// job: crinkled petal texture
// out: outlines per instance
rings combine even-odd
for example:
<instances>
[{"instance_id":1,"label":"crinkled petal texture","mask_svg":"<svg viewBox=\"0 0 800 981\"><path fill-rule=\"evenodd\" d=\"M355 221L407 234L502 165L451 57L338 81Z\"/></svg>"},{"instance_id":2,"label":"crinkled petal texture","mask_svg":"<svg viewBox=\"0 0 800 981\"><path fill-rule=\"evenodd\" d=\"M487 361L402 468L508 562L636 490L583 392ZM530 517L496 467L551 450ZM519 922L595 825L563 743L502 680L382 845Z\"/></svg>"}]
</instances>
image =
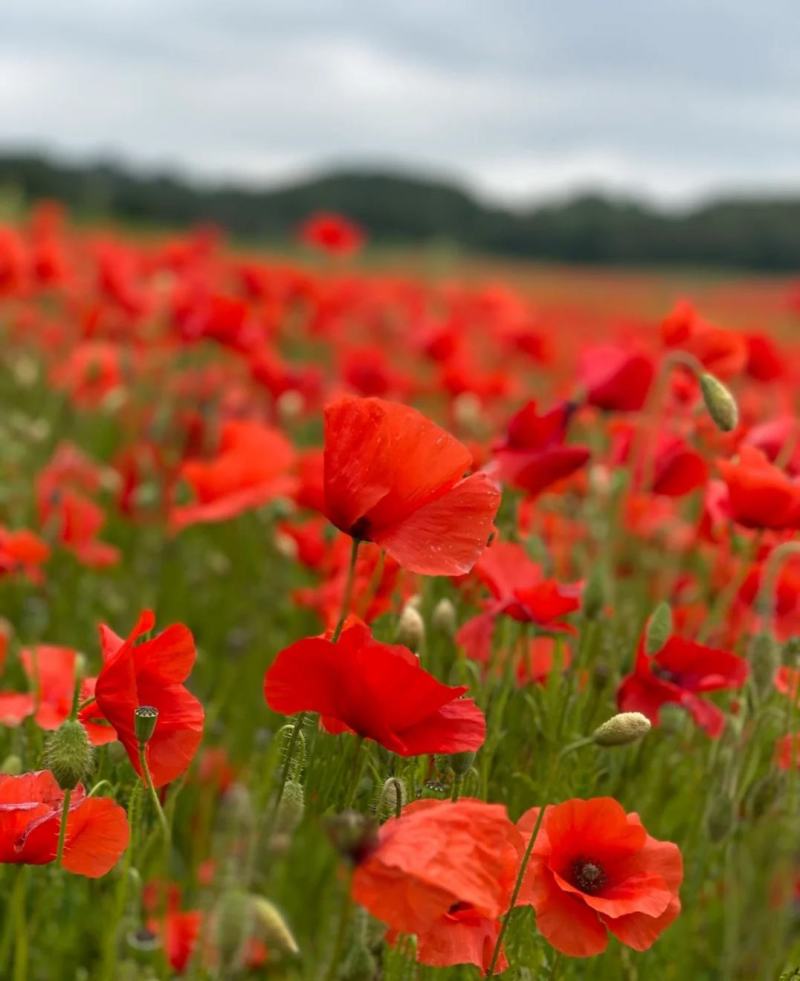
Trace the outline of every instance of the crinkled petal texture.
<instances>
[{"instance_id":1,"label":"crinkled petal texture","mask_svg":"<svg viewBox=\"0 0 800 981\"><path fill-rule=\"evenodd\" d=\"M754 446L742 445L739 449L739 461L720 460L716 463L728 490L730 512L734 521L748 528L760 528L780 530L797 528L800 523L800 484L790 479L781 469L769 462L765 454Z\"/></svg>"},{"instance_id":2,"label":"crinkled petal texture","mask_svg":"<svg viewBox=\"0 0 800 981\"><path fill-rule=\"evenodd\" d=\"M159 713L155 731L146 748L147 760L154 784L160 787L181 775L190 765L202 738L204 715L202 705L183 685L194 663L196 652L191 632L183 625L173 625L158 635L137 645L136 641L154 627L153 613L145 610L127 640L120 639L108 627L100 627L101 645L105 664L96 681L95 692L98 709L115 730L137 772L141 774L133 717L137 708L144 705L156 707ZM94 711L91 707L85 711L91 716Z\"/></svg>"},{"instance_id":3,"label":"crinkled petal texture","mask_svg":"<svg viewBox=\"0 0 800 981\"><path fill-rule=\"evenodd\" d=\"M343 398L325 409L324 489L326 514L338 528L357 538L376 542L409 571L432 575L459 575L470 571L490 537L500 498L499 488L485 472L463 477L472 464L471 453L457 440L411 407L374 398Z\"/></svg>"},{"instance_id":4,"label":"crinkled petal texture","mask_svg":"<svg viewBox=\"0 0 800 981\"><path fill-rule=\"evenodd\" d=\"M556 948L573 957L593 956L606 949L608 929L623 942L637 950L647 949L680 912L679 888L684 874L679 847L669 842L660 842L648 835L636 813L627 814L619 803L611 798L572 800L547 808L541 823L518 901L535 907L539 932ZM525 812L517 825L524 836L532 833L537 823L539 808Z\"/></svg>"},{"instance_id":5,"label":"crinkled petal texture","mask_svg":"<svg viewBox=\"0 0 800 981\"><path fill-rule=\"evenodd\" d=\"M391 751L404 756L477 750L485 739L485 721L482 713L472 700L461 698L467 688L444 685L422 668L416 656L402 646L382 644L374 640L366 624L355 621L343 631L337 644L323 638L306 638L281 651L265 675L265 699L274 711L289 714L305 711L319 712L329 730L337 732L349 730L380 743Z\"/></svg>"},{"instance_id":6,"label":"crinkled petal texture","mask_svg":"<svg viewBox=\"0 0 800 981\"><path fill-rule=\"evenodd\" d=\"M64 795L49 770L16 776L0 776L0 863L47 864L56 858ZM107 797L85 797L84 788L79 785L73 792L67 819L63 857L63 867L71 872L93 878L104 875L113 868L129 843L129 829L125 810Z\"/></svg>"},{"instance_id":7,"label":"crinkled petal texture","mask_svg":"<svg viewBox=\"0 0 800 981\"><path fill-rule=\"evenodd\" d=\"M416 802L406 807L400 817L388 820L381 829L378 845L353 874L352 897L397 933L417 934L420 939L419 955L422 962L442 966L459 963L473 963L484 968L496 940L498 919L508 908L522 849L522 839L502 806L462 797L458 802L428 800Z\"/></svg>"}]
</instances>

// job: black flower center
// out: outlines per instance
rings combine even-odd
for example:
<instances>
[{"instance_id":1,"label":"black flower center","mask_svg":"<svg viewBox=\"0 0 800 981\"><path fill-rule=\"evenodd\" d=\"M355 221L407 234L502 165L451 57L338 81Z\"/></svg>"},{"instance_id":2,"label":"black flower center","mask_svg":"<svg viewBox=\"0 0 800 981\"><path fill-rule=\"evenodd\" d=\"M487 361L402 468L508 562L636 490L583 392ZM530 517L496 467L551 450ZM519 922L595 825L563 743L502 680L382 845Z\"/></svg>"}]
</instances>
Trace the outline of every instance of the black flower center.
<instances>
[{"instance_id":1,"label":"black flower center","mask_svg":"<svg viewBox=\"0 0 800 981\"><path fill-rule=\"evenodd\" d=\"M572 864L572 875L573 883L583 892L591 894L597 893L606 883L607 878L601 866L593 862L579 859Z\"/></svg>"}]
</instances>

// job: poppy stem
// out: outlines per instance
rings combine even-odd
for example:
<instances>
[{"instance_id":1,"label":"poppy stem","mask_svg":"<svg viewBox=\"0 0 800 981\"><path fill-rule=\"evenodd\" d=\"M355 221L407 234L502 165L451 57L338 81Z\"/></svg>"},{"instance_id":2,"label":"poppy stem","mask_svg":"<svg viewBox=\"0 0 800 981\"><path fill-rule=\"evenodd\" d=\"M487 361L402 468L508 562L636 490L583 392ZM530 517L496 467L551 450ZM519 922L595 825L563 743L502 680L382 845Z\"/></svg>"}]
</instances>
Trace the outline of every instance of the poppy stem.
<instances>
[{"instance_id":1,"label":"poppy stem","mask_svg":"<svg viewBox=\"0 0 800 981\"><path fill-rule=\"evenodd\" d=\"M332 957L326 977L326 981L332 981L337 975L341 962L341 957L353 909L353 901L351 895L351 887L352 875L350 875L346 884L346 891L334 945Z\"/></svg>"},{"instance_id":2,"label":"poppy stem","mask_svg":"<svg viewBox=\"0 0 800 981\"><path fill-rule=\"evenodd\" d=\"M65 843L68 816L72 792L71 788L64 791L57 847L55 862L58 869L62 867L63 854Z\"/></svg>"},{"instance_id":3,"label":"poppy stem","mask_svg":"<svg viewBox=\"0 0 800 981\"><path fill-rule=\"evenodd\" d=\"M88 697L82 701L77 705L77 712L81 711L90 705L96 700L94 695Z\"/></svg>"},{"instance_id":4,"label":"poppy stem","mask_svg":"<svg viewBox=\"0 0 800 981\"><path fill-rule=\"evenodd\" d=\"M500 954L504 937L509 923L510 918L521 890L526 870L541 826L545 811L549 805L544 805L540 810L521 862L507 912L504 915L486 975L487 979L493 977Z\"/></svg>"},{"instance_id":5,"label":"poppy stem","mask_svg":"<svg viewBox=\"0 0 800 981\"><path fill-rule=\"evenodd\" d=\"M153 782L152 777L146 757L146 743L139 743L138 754L142 774L162 831L165 841L169 843L170 837L170 830L168 822Z\"/></svg>"},{"instance_id":6,"label":"poppy stem","mask_svg":"<svg viewBox=\"0 0 800 981\"><path fill-rule=\"evenodd\" d=\"M356 564L360 543L359 539L353 538L352 545L346 581L339 618L332 635L331 640L335 644L340 636L345 622L350 610L355 577Z\"/></svg>"}]
</instances>

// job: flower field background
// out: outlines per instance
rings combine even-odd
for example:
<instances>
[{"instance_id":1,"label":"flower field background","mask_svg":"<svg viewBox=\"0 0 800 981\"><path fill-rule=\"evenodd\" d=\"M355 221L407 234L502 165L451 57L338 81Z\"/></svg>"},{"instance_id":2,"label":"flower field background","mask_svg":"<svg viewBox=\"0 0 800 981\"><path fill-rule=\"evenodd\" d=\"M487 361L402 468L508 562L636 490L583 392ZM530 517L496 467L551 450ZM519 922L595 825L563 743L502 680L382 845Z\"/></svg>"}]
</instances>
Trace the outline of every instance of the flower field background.
<instances>
[{"instance_id":1,"label":"flower field background","mask_svg":"<svg viewBox=\"0 0 800 981\"><path fill-rule=\"evenodd\" d=\"M800 445L798 419L800 288L792 280L531 267L464 260L447 268L370 254L361 230L335 215L312 218L286 257L241 252L211 230L154 238L73 226L56 204L0 228L0 615L0 874L3 879L0 978L259 978L355 981L502 976L512 979L775 979L800 967L797 907L799 808Z\"/></svg>"}]
</instances>

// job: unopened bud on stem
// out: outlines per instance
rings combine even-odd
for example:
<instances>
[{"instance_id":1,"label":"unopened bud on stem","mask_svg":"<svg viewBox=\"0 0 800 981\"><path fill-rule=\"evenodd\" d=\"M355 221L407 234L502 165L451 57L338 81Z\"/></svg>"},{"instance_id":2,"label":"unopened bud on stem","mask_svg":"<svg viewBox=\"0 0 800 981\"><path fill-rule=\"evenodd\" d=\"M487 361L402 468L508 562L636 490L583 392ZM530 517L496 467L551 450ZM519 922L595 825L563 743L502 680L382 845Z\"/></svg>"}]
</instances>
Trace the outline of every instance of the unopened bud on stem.
<instances>
[{"instance_id":1,"label":"unopened bud on stem","mask_svg":"<svg viewBox=\"0 0 800 981\"><path fill-rule=\"evenodd\" d=\"M651 723L646 716L638 712L623 712L615 715L595 729L591 739L596 745L604 747L612 747L626 745L642 739L651 730Z\"/></svg>"},{"instance_id":2,"label":"unopened bud on stem","mask_svg":"<svg viewBox=\"0 0 800 981\"><path fill-rule=\"evenodd\" d=\"M49 736L45 749L44 758L45 766L52 772L61 790L72 790L87 777L91 770L93 760L92 749L84 726L76 720L67 720Z\"/></svg>"},{"instance_id":3,"label":"unopened bud on stem","mask_svg":"<svg viewBox=\"0 0 800 981\"><path fill-rule=\"evenodd\" d=\"M718 378L706 371L699 375L699 383L706 408L717 427L724 432L730 432L736 428L739 418L738 405L732 393Z\"/></svg>"}]
</instances>

